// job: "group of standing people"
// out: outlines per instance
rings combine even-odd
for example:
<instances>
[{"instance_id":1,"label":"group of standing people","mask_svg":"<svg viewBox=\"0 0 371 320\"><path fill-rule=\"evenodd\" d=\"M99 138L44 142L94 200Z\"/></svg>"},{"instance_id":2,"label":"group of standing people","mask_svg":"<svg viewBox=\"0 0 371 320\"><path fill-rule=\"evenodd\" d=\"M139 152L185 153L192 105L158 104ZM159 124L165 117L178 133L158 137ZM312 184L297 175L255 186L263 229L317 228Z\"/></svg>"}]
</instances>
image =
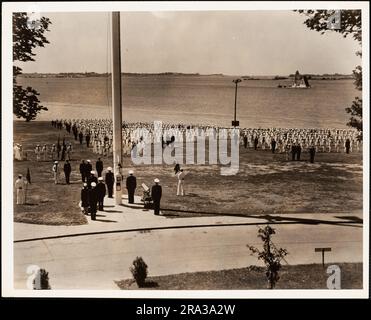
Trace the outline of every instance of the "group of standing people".
<instances>
[{"instance_id":1,"label":"group of standing people","mask_svg":"<svg viewBox=\"0 0 371 320\"><path fill-rule=\"evenodd\" d=\"M63 167L63 170L65 178L66 184L70 184L70 177L72 170L69 160L65 160ZM60 180L59 181L60 176L59 161L54 161L52 168L53 177L55 185L56 184L58 184Z\"/></svg>"},{"instance_id":2,"label":"group of standing people","mask_svg":"<svg viewBox=\"0 0 371 320\"><path fill-rule=\"evenodd\" d=\"M104 211L104 198L106 195L106 186L103 181L103 177L96 178L93 173L87 181L83 183L83 187L81 191L81 202L80 204L82 212L86 215L90 215L92 220L96 220L96 215L98 210L100 211Z\"/></svg>"},{"instance_id":3,"label":"group of standing people","mask_svg":"<svg viewBox=\"0 0 371 320\"><path fill-rule=\"evenodd\" d=\"M73 148L71 143L66 143L63 139L63 143L61 144L60 145L59 140L57 144L53 144L49 147L45 144L41 146L40 144L37 144L34 150L36 158L36 161L46 161L50 160L50 159L54 161L59 160L61 161L68 160L70 161L72 158Z\"/></svg>"}]
</instances>

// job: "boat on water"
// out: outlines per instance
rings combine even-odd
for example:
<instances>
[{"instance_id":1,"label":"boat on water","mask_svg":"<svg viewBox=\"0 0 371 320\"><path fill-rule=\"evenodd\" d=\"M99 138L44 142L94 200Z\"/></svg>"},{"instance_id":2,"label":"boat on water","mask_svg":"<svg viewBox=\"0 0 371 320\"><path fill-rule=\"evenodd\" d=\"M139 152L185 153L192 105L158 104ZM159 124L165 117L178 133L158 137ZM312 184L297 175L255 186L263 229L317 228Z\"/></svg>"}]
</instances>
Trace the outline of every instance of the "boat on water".
<instances>
[{"instance_id":1,"label":"boat on water","mask_svg":"<svg viewBox=\"0 0 371 320\"><path fill-rule=\"evenodd\" d=\"M298 72L300 71L296 71L294 78L294 81L291 86L290 84L289 86L279 84L277 87L280 88L284 88L301 89L306 89L311 88L310 84L309 83L308 78L306 75L302 75Z\"/></svg>"}]
</instances>

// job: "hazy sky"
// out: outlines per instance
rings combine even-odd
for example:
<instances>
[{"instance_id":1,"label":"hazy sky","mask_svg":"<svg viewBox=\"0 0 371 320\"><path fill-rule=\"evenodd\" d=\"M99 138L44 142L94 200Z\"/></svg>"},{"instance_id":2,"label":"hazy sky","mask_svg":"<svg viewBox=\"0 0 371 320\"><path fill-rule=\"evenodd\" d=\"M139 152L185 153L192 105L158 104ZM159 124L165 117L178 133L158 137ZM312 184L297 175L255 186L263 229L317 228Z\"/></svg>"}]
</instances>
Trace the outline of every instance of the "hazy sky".
<instances>
[{"instance_id":1,"label":"hazy sky","mask_svg":"<svg viewBox=\"0 0 371 320\"><path fill-rule=\"evenodd\" d=\"M360 49L358 43L351 38L343 38L339 33L331 32L324 35L308 29L303 23L304 17L292 11L213 11L201 12L141 12L121 13L122 63L123 72L179 72L209 74L214 73L221 73L233 75L287 75L298 70L303 73L344 73L349 74L361 60L354 53ZM110 72L110 13L44 13L51 20L50 31L46 35L50 43L43 48L36 48L36 61L20 64L24 72Z\"/></svg>"}]
</instances>

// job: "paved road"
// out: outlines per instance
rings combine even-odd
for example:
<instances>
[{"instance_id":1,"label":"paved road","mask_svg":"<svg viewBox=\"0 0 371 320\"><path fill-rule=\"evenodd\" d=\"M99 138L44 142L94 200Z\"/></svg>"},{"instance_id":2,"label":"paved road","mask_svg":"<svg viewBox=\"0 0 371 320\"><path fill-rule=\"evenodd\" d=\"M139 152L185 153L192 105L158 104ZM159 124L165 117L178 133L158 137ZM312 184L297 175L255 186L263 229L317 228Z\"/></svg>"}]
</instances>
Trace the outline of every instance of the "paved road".
<instances>
[{"instance_id":1,"label":"paved road","mask_svg":"<svg viewBox=\"0 0 371 320\"><path fill-rule=\"evenodd\" d=\"M48 270L52 289L118 289L114 281L132 277L129 268L136 256L142 256L148 265L150 275L160 275L209 270L244 267L253 264L257 264L256 258L250 256L246 244L258 246L262 244L257 237L258 224L253 225L217 226L191 228L97 234L14 243L14 265L15 289L26 288L27 275L26 270L30 264L35 264ZM362 223L320 224L299 224L301 223L275 225L277 233L274 237L275 245L288 249L290 254L287 258L288 264L321 263L321 254L313 252L315 247L332 247L332 252L326 254L326 262L362 262ZM318 215L319 219L327 215Z\"/></svg>"}]
</instances>

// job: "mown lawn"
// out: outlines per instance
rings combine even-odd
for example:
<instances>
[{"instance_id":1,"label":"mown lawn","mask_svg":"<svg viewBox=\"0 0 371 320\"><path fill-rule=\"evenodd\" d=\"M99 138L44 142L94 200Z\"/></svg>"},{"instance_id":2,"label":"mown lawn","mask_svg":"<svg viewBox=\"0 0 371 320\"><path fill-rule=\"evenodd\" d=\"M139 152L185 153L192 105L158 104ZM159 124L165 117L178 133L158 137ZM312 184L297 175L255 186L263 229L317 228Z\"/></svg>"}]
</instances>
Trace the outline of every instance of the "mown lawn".
<instances>
[{"instance_id":1,"label":"mown lawn","mask_svg":"<svg viewBox=\"0 0 371 320\"><path fill-rule=\"evenodd\" d=\"M245 268L216 271L185 273L172 275L152 277L148 277L146 283L145 287L140 289L173 290L242 290L267 289L267 282L265 276L265 269L261 267L249 267ZM327 280L330 275L326 273L328 265L324 267L320 264L308 264L302 265L283 266L280 272L280 278L275 289L327 289ZM341 271L341 289L361 289L363 285L362 282L362 263L338 263ZM131 279L126 279L116 283L121 290L137 290L139 289L135 282Z\"/></svg>"},{"instance_id":2,"label":"mown lawn","mask_svg":"<svg viewBox=\"0 0 371 320\"><path fill-rule=\"evenodd\" d=\"M269 151L245 149L240 146L240 166L238 174L233 176L221 176L219 165L182 165L188 173L185 182L186 197L176 197L177 180L173 171L173 165L144 165L134 166L127 155L123 162L125 170L134 169L138 182L137 195L142 195L141 184L143 182L150 186L156 176L160 179L163 189L162 208L163 214L170 218L212 215L241 215L283 213L350 213L362 210L362 154L326 153L317 155L315 164L308 163L308 154L304 153L300 162L286 161L286 156L282 154L273 154ZM80 212L78 205L80 198L81 181L79 171L80 159L90 159L94 165L98 156L85 146L81 146L66 131L53 128L49 122L36 121L27 123L23 121L14 121L14 141L22 144L28 155L28 161L14 161L14 180L19 172L25 175L30 168L32 184L28 188L26 205L20 206L14 205L14 221L40 224L69 225L86 223L86 219ZM64 184L63 173L61 177L61 184L54 185L52 174L52 160L37 162L34 150L36 145L57 143L58 135L62 141L64 135L67 142L73 142L74 151L71 163L72 167L71 185ZM102 159L105 167L112 166L112 155Z\"/></svg>"}]
</instances>

